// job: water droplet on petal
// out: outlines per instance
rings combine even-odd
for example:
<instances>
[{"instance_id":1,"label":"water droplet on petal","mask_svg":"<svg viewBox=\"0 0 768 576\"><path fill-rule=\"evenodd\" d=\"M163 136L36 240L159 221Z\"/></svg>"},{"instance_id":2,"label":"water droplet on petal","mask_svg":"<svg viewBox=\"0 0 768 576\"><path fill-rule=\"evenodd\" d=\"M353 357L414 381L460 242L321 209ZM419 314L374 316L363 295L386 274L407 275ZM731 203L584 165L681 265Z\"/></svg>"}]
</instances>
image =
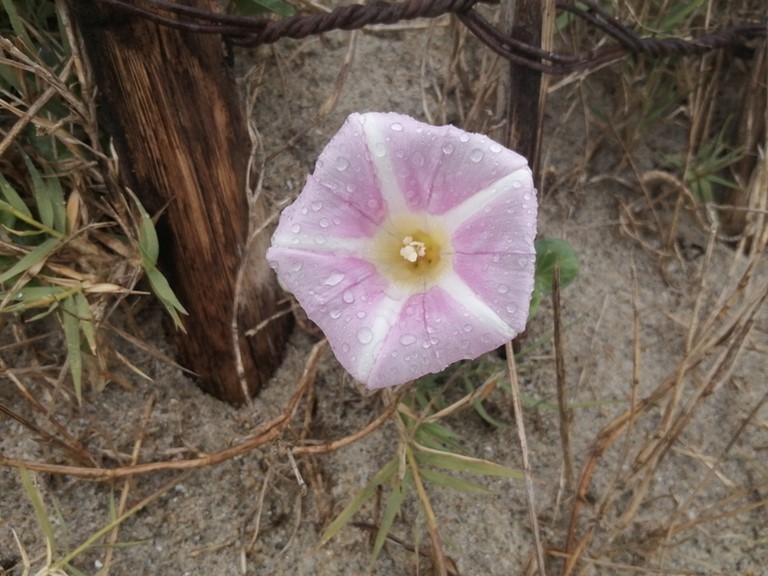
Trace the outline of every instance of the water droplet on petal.
<instances>
[{"instance_id":1,"label":"water droplet on petal","mask_svg":"<svg viewBox=\"0 0 768 576\"><path fill-rule=\"evenodd\" d=\"M343 352L348 352L350 349L349 345L347 343L343 343L341 348Z\"/></svg>"},{"instance_id":2,"label":"water droplet on petal","mask_svg":"<svg viewBox=\"0 0 768 576\"><path fill-rule=\"evenodd\" d=\"M325 243L326 241L326 237L321 235L317 235L314 237L314 241L315 243L320 245Z\"/></svg>"},{"instance_id":3,"label":"water droplet on petal","mask_svg":"<svg viewBox=\"0 0 768 576\"><path fill-rule=\"evenodd\" d=\"M447 155L449 155L453 153L454 149L454 145L451 143L445 143L442 147L443 152Z\"/></svg>"},{"instance_id":4,"label":"water droplet on petal","mask_svg":"<svg viewBox=\"0 0 768 576\"><path fill-rule=\"evenodd\" d=\"M349 166L349 161L344 157L338 157L336 160L335 166L338 171L342 171L346 170Z\"/></svg>"},{"instance_id":5,"label":"water droplet on petal","mask_svg":"<svg viewBox=\"0 0 768 576\"><path fill-rule=\"evenodd\" d=\"M291 232L295 233L299 233L301 230L301 226L297 223L296 223L291 226Z\"/></svg>"},{"instance_id":6,"label":"water droplet on petal","mask_svg":"<svg viewBox=\"0 0 768 576\"><path fill-rule=\"evenodd\" d=\"M470 138L469 134L465 133L463 133L459 135L459 140L464 143L468 142L470 139Z\"/></svg>"},{"instance_id":7,"label":"water droplet on petal","mask_svg":"<svg viewBox=\"0 0 768 576\"><path fill-rule=\"evenodd\" d=\"M479 149L474 149L470 154L470 158L473 162L477 163L481 161L483 157L483 152Z\"/></svg>"},{"instance_id":8,"label":"water droplet on petal","mask_svg":"<svg viewBox=\"0 0 768 576\"><path fill-rule=\"evenodd\" d=\"M491 152L497 154L503 150L502 146L495 142L493 142L490 146L489 148Z\"/></svg>"},{"instance_id":9,"label":"water droplet on petal","mask_svg":"<svg viewBox=\"0 0 768 576\"><path fill-rule=\"evenodd\" d=\"M340 310L336 309L332 309L329 314L332 319L337 319L339 318L341 314Z\"/></svg>"},{"instance_id":10,"label":"water droplet on petal","mask_svg":"<svg viewBox=\"0 0 768 576\"><path fill-rule=\"evenodd\" d=\"M375 155L378 157L382 157L386 156L386 148L384 144L382 143L376 143L373 150Z\"/></svg>"},{"instance_id":11,"label":"water droplet on petal","mask_svg":"<svg viewBox=\"0 0 768 576\"><path fill-rule=\"evenodd\" d=\"M360 319L361 319L365 318L366 314L366 312L362 311L358 311L356 314L357 318Z\"/></svg>"},{"instance_id":12,"label":"water droplet on petal","mask_svg":"<svg viewBox=\"0 0 768 576\"><path fill-rule=\"evenodd\" d=\"M465 324L463 328L464 331L467 332L471 332L473 328L472 327L470 324Z\"/></svg>"},{"instance_id":13,"label":"water droplet on petal","mask_svg":"<svg viewBox=\"0 0 768 576\"><path fill-rule=\"evenodd\" d=\"M400 344L404 346L408 346L413 344L416 342L417 338L412 334L403 334L400 338L399 340Z\"/></svg>"},{"instance_id":14,"label":"water droplet on petal","mask_svg":"<svg viewBox=\"0 0 768 576\"><path fill-rule=\"evenodd\" d=\"M417 151L411 155L411 162L412 162L414 166L420 167L424 165L425 160L424 156L421 152Z\"/></svg>"},{"instance_id":15,"label":"water droplet on petal","mask_svg":"<svg viewBox=\"0 0 768 576\"><path fill-rule=\"evenodd\" d=\"M292 264L291 269L295 272L296 272L300 271L303 265L302 262L298 261L297 261Z\"/></svg>"},{"instance_id":16,"label":"water droplet on petal","mask_svg":"<svg viewBox=\"0 0 768 576\"><path fill-rule=\"evenodd\" d=\"M370 329L366 328L361 328L357 333L357 337L358 341L362 344L368 344L372 341L373 337L373 333Z\"/></svg>"},{"instance_id":17,"label":"water droplet on petal","mask_svg":"<svg viewBox=\"0 0 768 576\"><path fill-rule=\"evenodd\" d=\"M318 200L311 203L311 207L313 211L318 211L322 209L323 205L322 201Z\"/></svg>"},{"instance_id":18,"label":"water droplet on petal","mask_svg":"<svg viewBox=\"0 0 768 576\"><path fill-rule=\"evenodd\" d=\"M522 182L518 180L513 180L511 184L514 188L518 188L522 187Z\"/></svg>"},{"instance_id":19,"label":"water droplet on petal","mask_svg":"<svg viewBox=\"0 0 768 576\"><path fill-rule=\"evenodd\" d=\"M497 288L498 292L503 294L509 292L509 286L508 286L505 284L499 284Z\"/></svg>"},{"instance_id":20,"label":"water droplet on petal","mask_svg":"<svg viewBox=\"0 0 768 576\"><path fill-rule=\"evenodd\" d=\"M324 228L328 228L329 224L329 222L327 218L321 218L318 223L319 223L320 227Z\"/></svg>"},{"instance_id":21,"label":"water droplet on petal","mask_svg":"<svg viewBox=\"0 0 768 576\"><path fill-rule=\"evenodd\" d=\"M345 276L343 273L334 272L329 276L325 279L324 284L328 286L335 286L339 284L343 280Z\"/></svg>"},{"instance_id":22,"label":"water droplet on petal","mask_svg":"<svg viewBox=\"0 0 768 576\"><path fill-rule=\"evenodd\" d=\"M398 132L402 132L403 131L403 127L402 124L396 122L391 124L391 129L394 131Z\"/></svg>"},{"instance_id":23,"label":"water droplet on petal","mask_svg":"<svg viewBox=\"0 0 768 576\"><path fill-rule=\"evenodd\" d=\"M530 200L531 198L531 193L529 192L525 192L523 196L524 200Z\"/></svg>"},{"instance_id":24,"label":"water droplet on petal","mask_svg":"<svg viewBox=\"0 0 768 576\"><path fill-rule=\"evenodd\" d=\"M511 314L514 314L517 310L513 305L509 304L506 307L506 311Z\"/></svg>"},{"instance_id":25,"label":"water droplet on petal","mask_svg":"<svg viewBox=\"0 0 768 576\"><path fill-rule=\"evenodd\" d=\"M350 291L345 291L342 296L342 300L346 303L349 304L353 303L355 298L354 297L353 293Z\"/></svg>"}]
</instances>

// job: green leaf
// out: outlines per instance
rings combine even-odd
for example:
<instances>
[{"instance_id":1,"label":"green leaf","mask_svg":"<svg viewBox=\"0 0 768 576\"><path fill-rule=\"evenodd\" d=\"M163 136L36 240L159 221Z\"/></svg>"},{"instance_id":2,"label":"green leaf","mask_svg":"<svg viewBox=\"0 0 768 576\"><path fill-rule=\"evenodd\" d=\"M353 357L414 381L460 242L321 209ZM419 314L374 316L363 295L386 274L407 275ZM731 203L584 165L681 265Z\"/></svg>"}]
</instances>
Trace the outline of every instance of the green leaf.
<instances>
[{"instance_id":1,"label":"green leaf","mask_svg":"<svg viewBox=\"0 0 768 576\"><path fill-rule=\"evenodd\" d=\"M31 40L28 34L25 26L17 10L13 0L2 0L3 7L9 19L12 29L17 36L25 43L28 48L32 48L34 44Z\"/></svg>"},{"instance_id":2,"label":"green leaf","mask_svg":"<svg viewBox=\"0 0 768 576\"><path fill-rule=\"evenodd\" d=\"M464 479L445 474L426 468L420 468L419 472L423 478L435 484L460 491L479 494L491 494L492 491L483 486Z\"/></svg>"},{"instance_id":3,"label":"green leaf","mask_svg":"<svg viewBox=\"0 0 768 576\"><path fill-rule=\"evenodd\" d=\"M63 294L71 291L71 288L60 286L30 286L26 285L15 292L10 301L13 303L0 310L2 313L14 313L42 307L48 307L52 304L57 304L61 299ZM7 296L7 292L0 292L0 301L4 300Z\"/></svg>"},{"instance_id":4,"label":"green leaf","mask_svg":"<svg viewBox=\"0 0 768 576\"><path fill-rule=\"evenodd\" d=\"M10 206L16 210L29 218L32 218L32 213L20 196L13 187L1 173L0 175L0 190Z\"/></svg>"},{"instance_id":5,"label":"green leaf","mask_svg":"<svg viewBox=\"0 0 768 576\"><path fill-rule=\"evenodd\" d=\"M37 521L45 538L53 550L56 550L55 539L55 534L43 500L39 491L32 481L28 471L24 468L19 468L22 484L33 507Z\"/></svg>"},{"instance_id":6,"label":"green leaf","mask_svg":"<svg viewBox=\"0 0 768 576\"><path fill-rule=\"evenodd\" d=\"M37 265L40 265L59 245L60 241L55 238L49 238L33 249L19 260L10 268L0 275L0 283L3 283Z\"/></svg>"},{"instance_id":7,"label":"green leaf","mask_svg":"<svg viewBox=\"0 0 768 576\"><path fill-rule=\"evenodd\" d=\"M54 228L54 212L55 214L54 200L48 188L43 181L39 172L30 159L24 154L24 160L26 164L32 180L34 197L40 221L43 225L49 228Z\"/></svg>"},{"instance_id":8,"label":"green leaf","mask_svg":"<svg viewBox=\"0 0 768 576\"><path fill-rule=\"evenodd\" d=\"M158 297L168 313L172 318L177 329L184 330L183 323L180 316L180 313L187 315L187 312L172 290L167 280L157 268L149 268L146 272L153 293Z\"/></svg>"},{"instance_id":9,"label":"green leaf","mask_svg":"<svg viewBox=\"0 0 768 576\"><path fill-rule=\"evenodd\" d=\"M73 297L75 303L77 316L79 320L79 327L89 346L90 352L95 354L97 345L96 342L96 332L94 324L94 319L90 304L85 296L82 292L76 292Z\"/></svg>"},{"instance_id":10,"label":"green leaf","mask_svg":"<svg viewBox=\"0 0 768 576\"><path fill-rule=\"evenodd\" d=\"M278 15L286 17L291 16L295 13L294 9L291 4L282 0L231 0L238 14L249 16L255 16L262 15L266 12L271 12Z\"/></svg>"},{"instance_id":11,"label":"green leaf","mask_svg":"<svg viewBox=\"0 0 768 576\"><path fill-rule=\"evenodd\" d=\"M70 373L72 377L76 397L80 404L82 400L82 354L80 336L80 323L77 314L77 306L73 297L63 300L61 306L62 310L61 315L61 319L63 327Z\"/></svg>"},{"instance_id":12,"label":"green leaf","mask_svg":"<svg viewBox=\"0 0 768 576\"><path fill-rule=\"evenodd\" d=\"M384 466L364 488L357 493L353 499L342 511L327 528L320 539L319 546L323 545L336 535L351 519L354 514L372 497L378 487L389 481L398 472L399 462L397 458L393 458Z\"/></svg>"},{"instance_id":13,"label":"green leaf","mask_svg":"<svg viewBox=\"0 0 768 576\"><path fill-rule=\"evenodd\" d=\"M522 478L522 473L518 471L510 469L489 461L452 453L433 450L428 450L420 447L413 452L420 465L427 465L451 470L483 475L509 477L512 478Z\"/></svg>"},{"instance_id":14,"label":"green leaf","mask_svg":"<svg viewBox=\"0 0 768 576\"><path fill-rule=\"evenodd\" d=\"M380 552L393 524L395 517L401 506L408 488L412 480L411 471L407 469L401 481L395 475L395 483L380 522L371 556L371 565L374 564Z\"/></svg>"},{"instance_id":15,"label":"green leaf","mask_svg":"<svg viewBox=\"0 0 768 576\"><path fill-rule=\"evenodd\" d=\"M535 290L543 294L551 293L555 267L559 265L560 275L560 289L565 288L574 281L579 272L579 265L577 257L572 247L566 242L559 239L543 237L535 241L536 256L535 273Z\"/></svg>"}]
</instances>

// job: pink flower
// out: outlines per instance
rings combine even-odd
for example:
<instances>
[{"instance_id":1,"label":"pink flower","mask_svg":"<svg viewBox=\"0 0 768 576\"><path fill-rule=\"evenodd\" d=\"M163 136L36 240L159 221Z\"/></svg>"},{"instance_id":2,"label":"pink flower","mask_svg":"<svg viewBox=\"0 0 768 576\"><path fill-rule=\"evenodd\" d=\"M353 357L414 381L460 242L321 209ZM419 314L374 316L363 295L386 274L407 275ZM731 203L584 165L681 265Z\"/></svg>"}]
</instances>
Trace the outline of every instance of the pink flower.
<instances>
[{"instance_id":1,"label":"pink flower","mask_svg":"<svg viewBox=\"0 0 768 576\"><path fill-rule=\"evenodd\" d=\"M482 135L468 133L451 126L434 127L395 113L352 114L322 153L298 200L284 210L266 256L282 282L326 336L340 363L356 378L372 388L396 385L445 368L457 360L474 358L505 343L525 328L534 280L537 199L526 159Z\"/></svg>"}]
</instances>

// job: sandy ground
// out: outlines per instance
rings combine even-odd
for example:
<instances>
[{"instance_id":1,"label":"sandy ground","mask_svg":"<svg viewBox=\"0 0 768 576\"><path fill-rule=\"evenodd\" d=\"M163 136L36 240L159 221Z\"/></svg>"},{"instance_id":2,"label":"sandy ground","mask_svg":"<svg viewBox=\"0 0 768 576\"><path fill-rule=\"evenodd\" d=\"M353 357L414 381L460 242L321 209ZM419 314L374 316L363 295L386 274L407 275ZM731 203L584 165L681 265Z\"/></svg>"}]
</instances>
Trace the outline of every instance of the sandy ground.
<instances>
[{"instance_id":1,"label":"sandy ground","mask_svg":"<svg viewBox=\"0 0 768 576\"><path fill-rule=\"evenodd\" d=\"M645 397L679 368L697 299L702 320L714 309L720 292L733 287L746 263L724 244L716 243L710 260L704 255L710 238L686 208L677 239L681 256L662 260L651 248L661 248L663 239L635 228L642 242L623 233L619 221L629 205L639 220L647 217L642 191L612 178L629 173L616 145L606 144L585 164L587 137L579 93L597 107L613 108L610 75L582 87L567 85L552 94L544 143L546 180L541 191L540 233L571 242L581 261L582 276L562 294L566 374L574 414L571 435L577 477L593 452L598 431L629 407L633 388L633 349L640 345L636 400ZM598 561L578 565L587 574L622 574L618 564L634 566L637 574L768 574L768 470L764 464L768 439L768 409L763 408L737 436L739 426L764 393L768 318L762 309L736 365L706 397L646 485L633 473L639 448L658 434L663 408L649 408L600 459L580 515L579 534L590 524L600 525L586 555ZM369 571L369 533L350 525L327 545L317 548L323 528L394 453L398 434L389 423L370 436L332 454L298 459L310 489L303 496L285 447L293 443L298 425L278 442L209 468L193 470L170 490L122 525L110 570L111 575L358 575ZM285 150L283 144L307 126L332 92L351 37L344 32L240 55L240 62L264 62L254 116L266 155L281 151L268 165L262 189L275 202L297 193L321 149L351 111L391 110L438 122L461 122L456 98L472 98L459 90L440 104L450 72L451 38L446 28L357 34L354 61L334 111ZM279 413L294 390L315 338L297 329L290 343L285 363L252 408L234 409L204 394L178 370L130 347L123 351L154 379L151 383L125 373L133 388L109 387L78 411L61 408L60 420L95 453L126 462L140 433L148 401L153 401L140 452L140 461L166 460L223 449L246 437L252 428ZM479 478L492 495L467 494L432 486L429 490L446 550L462 576L524 574L533 549L523 481ZM519 371L544 546L563 548L575 496L564 480L556 398L551 306L547 301L530 325ZM110 521L110 505L125 487L42 474L33 476L50 510L60 550L73 548ZM309 434L329 441L354 433L382 411L382 399L354 384L326 351L315 384L316 402ZM447 420L467 453L519 469L521 463L507 395L497 389L486 402L486 409L508 426L493 429L470 410ZM16 470L0 468L0 565L9 569L19 557L13 530L39 569L44 563L45 544ZM0 419L0 451L7 456L64 464L61 455L13 420ZM639 145L633 156L639 173L653 168L665 153L683 150L687 136L681 121L656 128L656 139ZM398 544L388 543L372 572L382 575L427 574L429 564ZM412 496L393 526L393 534L407 543L428 544L424 517ZM132 478L127 503L133 505L178 475L162 471ZM136 313L144 336L170 354L156 307L144 305ZM105 548L97 545L72 562L83 574L97 574L105 559ZM714 360L708 356L679 391L685 407ZM502 370L504 361L494 354L466 366L470 375ZM0 388L0 400L26 414L28 410L6 381ZM467 70L477 71L482 55L471 41L466 52ZM648 489L634 514L625 521L621 516L641 488ZM355 520L373 522L373 505L365 506ZM559 573L562 561L551 555L550 573ZM600 513L599 505L606 494L615 499ZM715 519L716 514L742 508L743 512ZM635 309L640 317L637 336L632 328ZM667 216L673 210L674 196L661 211ZM633 303L633 267L637 278L637 299ZM756 281L766 281L764 266Z\"/></svg>"}]
</instances>

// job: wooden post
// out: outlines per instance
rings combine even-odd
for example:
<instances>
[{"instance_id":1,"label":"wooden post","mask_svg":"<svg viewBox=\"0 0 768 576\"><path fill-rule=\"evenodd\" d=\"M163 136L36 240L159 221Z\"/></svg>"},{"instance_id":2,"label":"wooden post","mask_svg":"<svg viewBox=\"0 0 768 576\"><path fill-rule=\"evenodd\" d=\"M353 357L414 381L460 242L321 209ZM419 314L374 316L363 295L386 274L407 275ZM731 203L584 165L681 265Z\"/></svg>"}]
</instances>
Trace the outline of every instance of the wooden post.
<instances>
[{"instance_id":1,"label":"wooden post","mask_svg":"<svg viewBox=\"0 0 768 576\"><path fill-rule=\"evenodd\" d=\"M161 243L161 267L190 315L184 319L186 334L177 334L181 362L199 375L202 389L229 403L241 404L263 386L281 360L288 331L287 318L271 322L250 342L242 333L275 314L280 293L263 255L269 240L264 234L249 246L249 267L239 291L235 284L246 249L249 207L244 187L250 143L238 95L226 68L224 47L220 37L175 30L123 12L95 0L70 0L70 7L95 78L101 121L111 136L120 157L122 176L150 213L164 211L158 226ZM232 328L237 290L239 339L234 337ZM191 0L187 4L213 10L212 0ZM266 208L260 204L252 216L263 222ZM234 345L239 340L239 361ZM237 374L240 361L244 375Z\"/></svg>"},{"instance_id":2,"label":"wooden post","mask_svg":"<svg viewBox=\"0 0 768 576\"><path fill-rule=\"evenodd\" d=\"M546 89L546 81L541 72L509 62L507 74L502 83L500 108L506 123L506 146L528 158L536 183L540 175L540 147ZM502 4L502 32L530 45L546 48L551 48L552 30L554 23L554 3L550 0L505 0Z\"/></svg>"}]
</instances>

